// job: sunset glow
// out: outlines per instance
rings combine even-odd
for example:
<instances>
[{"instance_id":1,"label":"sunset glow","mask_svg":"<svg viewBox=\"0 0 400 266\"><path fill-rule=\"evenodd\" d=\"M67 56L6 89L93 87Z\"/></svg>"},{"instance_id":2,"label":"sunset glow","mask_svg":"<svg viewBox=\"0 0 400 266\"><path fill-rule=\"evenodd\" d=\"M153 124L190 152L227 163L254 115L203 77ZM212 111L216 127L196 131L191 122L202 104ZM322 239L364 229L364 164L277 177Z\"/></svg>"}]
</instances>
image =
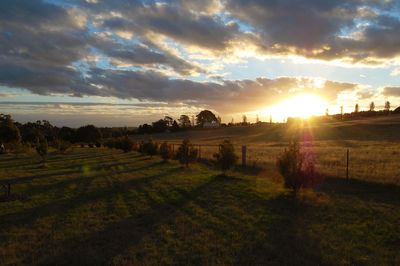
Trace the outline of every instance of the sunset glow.
<instances>
[{"instance_id":1,"label":"sunset glow","mask_svg":"<svg viewBox=\"0 0 400 266\"><path fill-rule=\"evenodd\" d=\"M290 116L306 117L324 114L329 107L329 114L339 113L342 105L345 112L351 112L358 103L361 110L367 110L372 100L381 111L388 100L394 108L400 105L400 55L399 40L400 7L398 1L256 1L220 0L198 1L103 1L23 0L19 1L0 1L0 112L9 114L20 123L46 119L60 127L65 125L76 127L86 124L101 126L137 126L169 116L176 120L183 114L191 117L206 109L220 116L223 122L240 121L245 113L252 121L265 120L279 122Z\"/></svg>"},{"instance_id":2,"label":"sunset glow","mask_svg":"<svg viewBox=\"0 0 400 266\"><path fill-rule=\"evenodd\" d=\"M324 115L327 104L322 98L315 95L309 94L302 94L304 95L299 95L284 101L276 106L275 109L283 114L287 117L301 117L306 118L311 116Z\"/></svg>"}]
</instances>

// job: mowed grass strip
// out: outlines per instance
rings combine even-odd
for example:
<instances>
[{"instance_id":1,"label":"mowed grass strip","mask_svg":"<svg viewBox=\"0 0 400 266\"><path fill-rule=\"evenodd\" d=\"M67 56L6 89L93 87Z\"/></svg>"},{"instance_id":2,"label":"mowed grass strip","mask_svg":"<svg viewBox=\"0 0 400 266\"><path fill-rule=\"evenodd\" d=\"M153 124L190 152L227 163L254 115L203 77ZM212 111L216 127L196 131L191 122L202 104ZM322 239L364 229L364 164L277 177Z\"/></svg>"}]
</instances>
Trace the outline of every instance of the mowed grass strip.
<instances>
[{"instance_id":1,"label":"mowed grass strip","mask_svg":"<svg viewBox=\"0 0 400 266\"><path fill-rule=\"evenodd\" d=\"M323 186L315 191L303 191L296 200L279 182L273 182L269 176L234 172L224 175L217 171L198 164L186 169L175 162L164 163L159 157L150 158L136 153L122 153L116 150L77 148L66 154L51 153L47 162L47 167L42 167L39 158L32 155L21 156L5 155L0 158L0 180L12 181L12 199L0 201L0 263L4 265L25 264L88 264L93 265L128 264L249 264L296 265L332 264L400 265L400 190L398 186L355 180L348 183L341 178L328 178Z\"/></svg>"}]
</instances>

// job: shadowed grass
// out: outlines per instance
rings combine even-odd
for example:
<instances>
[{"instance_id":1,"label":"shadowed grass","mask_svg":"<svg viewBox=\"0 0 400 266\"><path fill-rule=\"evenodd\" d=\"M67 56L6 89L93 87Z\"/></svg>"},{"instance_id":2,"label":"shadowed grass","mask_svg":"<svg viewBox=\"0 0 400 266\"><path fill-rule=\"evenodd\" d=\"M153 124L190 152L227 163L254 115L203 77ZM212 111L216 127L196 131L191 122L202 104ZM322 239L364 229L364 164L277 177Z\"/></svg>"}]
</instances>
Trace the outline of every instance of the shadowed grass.
<instances>
[{"instance_id":1,"label":"shadowed grass","mask_svg":"<svg viewBox=\"0 0 400 266\"><path fill-rule=\"evenodd\" d=\"M398 250L400 243L400 230L398 224L400 217L399 186L355 180L348 182L340 178L330 178L316 191L307 190L300 193L297 199L271 178L273 171L265 171L259 174L256 169L239 169L224 176L208 166L194 165L187 169L174 162L165 163L160 159L105 149L76 149L64 155L51 154L48 161L48 168L42 169L26 166L27 171L17 168L18 162L23 164L29 157L8 160L12 155L2 155L0 165L7 168L7 162L13 162L8 168L11 176L1 176L0 180L14 180L12 194L20 196L0 203L0 264L92 265L151 264L276 265L355 264L378 265L398 265L400 261Z\"/></svg>"}]
</instances>

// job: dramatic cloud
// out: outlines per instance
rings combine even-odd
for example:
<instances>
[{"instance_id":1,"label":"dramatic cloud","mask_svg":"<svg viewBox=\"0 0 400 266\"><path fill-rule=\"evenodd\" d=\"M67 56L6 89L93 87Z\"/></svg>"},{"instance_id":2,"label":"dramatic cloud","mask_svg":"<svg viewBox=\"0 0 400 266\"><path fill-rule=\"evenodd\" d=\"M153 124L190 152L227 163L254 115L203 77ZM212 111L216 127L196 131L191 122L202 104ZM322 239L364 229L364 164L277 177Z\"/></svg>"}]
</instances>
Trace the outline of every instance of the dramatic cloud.
<instances>
[{"instance_id":1,"label":"dramatic cloud","mask_svg":"<svg viewBox=\"0 0 400 266\"><path fill-rule=\"evenodd\" d=\"M255 39L261 52L267 54L294 55L323 60L338 60L353 64L380 64L384 60L400 57L400 36L399 1L341 1L337 0L329 1L308 0L296 1L287 0L273 1L252 0L248 1L236 0L227 0L226 8L233 16L252 27L259 37ZM390 10L397 12L397 16L383 14L375 12L374 10L386 11Z\"/></svg>"},{"instance_id":2,"label":"dramatic cloud","mask_svg":"<svg viewBox=\"0 0 400 266\"><path fill-rule=\"evenodd\" d=\"M337 95L342 92L347 90L356 89L359 85L348 83L342 83L330 81L324 81L322 87L312 78L301 78L283 77L275 79L259 78L252 80L225 80L221 83L207 82L195 82L190 80L178 79L171 79L160 73L152 71L136 71L114 70L91 69L89 80L90 84L100 84L102 96L111 96L126 99L137 99L147 101L156 101L179 102L189 105L202 106L208 107L223 113L231 113L243 111L253 111L276 103L294 95L304 93L313 93L321 96L330 101L336 99Z\"/></svg>"},{"instance_id":3,"label":"dramatic cloud","mask_svg":"<svg viewBox=\"0 0 400 266\"><path fill-rule=\"evenodd\" d=\"M246 60L272 57L316 59L325 62L378 66L385 64L400 64L400 2L385 0L341 0L323 1L317 0L281 1L243 0L211 0L203 1L187 0L156 1L68 0L58 1L46 0L2 0L0 4L0 86L27 90L38 95L52 95L116 97L122 99L179 104L189 107L208 108L227 113L253 111L278 102L300 93L312 93L320 96L331 102L344 92L354 91L357 98L366 99L375 94L377 90L361 91L357 82L340 82L303 76L288 77L284 71L272 76L251 73L252 70L236 71L231 67L239 62L245 64ZM384 88L382 95L398 97L398 86ZM391 78L398 75L398 68L393 69ZM11 95L3 92L0 96L6 98Z\"/></svg>"}]
</instances>

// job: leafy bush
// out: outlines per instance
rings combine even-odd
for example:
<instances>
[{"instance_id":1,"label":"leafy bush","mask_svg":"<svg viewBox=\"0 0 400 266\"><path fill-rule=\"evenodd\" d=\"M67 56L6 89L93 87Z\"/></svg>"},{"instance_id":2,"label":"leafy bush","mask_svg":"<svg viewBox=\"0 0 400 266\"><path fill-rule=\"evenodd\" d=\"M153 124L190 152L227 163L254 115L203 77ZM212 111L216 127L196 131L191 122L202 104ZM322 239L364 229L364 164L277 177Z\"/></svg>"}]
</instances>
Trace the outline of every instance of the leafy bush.
<instances>
[{"instance_id":1,"label":"leafy bush","mask_svg":"<svg viewBox=\"0 0 400 266\"><path fill-rule=\"evenodd\" d=\"M320 174L319 175L315 169L315 161L312 153L308 152L304 152L300 151L300 145L297 140L289 143L288 149L277 159L277 166L278 170L284 179L285 187L289 188L293 190L295 194L303 187L312 187L321 183L323 179Z\"/></svg>"},{"instance_id":2,"label":"leafy bush","mask_svg":"<svg viewBox=\"0 0 400 266\"><path fill-rule=\"evenodd\" d=\"M119 137L116 141L115 145L117 149L120 149L124 151L125 152L129 152L135 150L137 147L137 143L131 138L127 136L123 137Z\"/></svg>"},{"instance_id":3,"label":"leafy bush","mask_svg":"<svg viewBox=\"0 0 400 266\"><path fill-rule=\"evenodd\" d=\"M37 141L36 148L37 153L41 156L43 161L45 161L48 153L48 143L46 139L42 136L40 137L39 137Z\"/></svg>"},{"instance_id":4,"label":"leafy bush","mask_svg":"<svg viewBox=\"0 0 400 266\"><path fill-rule=\"evenodd\" d=\"M233 167L236 163L238 159L238 157L235 153L234 151L234 147L230 140L223 140L219 145L219 152L214 154L213 156L216 160L216 164L224 171L225 171Z\"/></svg>"},{"instance_id":5,"label":"leafy bush","mask_svg":"<svg viewBox=\"0 0 400 266\"><path fill-rule=\"evenodd\" d=\"M160 150L159 152L161 156L164 160L164 161L168 161L168 160L172 159L173 156L172 145L167 143L168 142L163 142L160 146Z\"/></svg>"},{"instance_id":6,"label":"leafy bush","mask_svg":"<svg viewBox=\"0 0 400 266\"><path fill-rule=\"evenodd\" d=\"M58 139L59 138L54 138L52 142L51 141L51 146L56 149L56 150L60 152L64 152L66 151L72 146L70 142Z\"/></svg>"},{"instance_id":7,"label":"leafy bush","mask_svg":"<svg viewBox=\"0 0 400 266\"><path fill-rule=\"evenodd\" d=\"M110 138L103 144L107 147L110 148L114 148L123 150L125 152L134 151L132 150L137 150L137 142L131 138L127 136L123 137L115 138Z\"/></svg>"},{"instance_id":8,"label":"leafy bush","mask_svg":"<svg viewBox=\"0 0 400 266\"><path fill-rule=\"evenodd\" d=\"M154 155L156 155L158 150L158 144L151 138L148 139L148 140L144 142L144 141L141 142L139 150L141 153L149 155L151 157Z\"/></svg>"},{"instance_id":9,"label":"leafy bush","mask_svg":"<svg viewBox=\"0 0 400 266\"><path fill-rule=\"evenodd\" d=\"M65 152L73 145L70 142L66 141L60 141L58 148L58 151L61 152Z\"/></svg>"},{"instance_id":10,"label":"leafy bush","mask_svg":"<svg viewBox=\"0 0 400 266\"><path fill-rule=\"evenodd\" d=\"M182 143L179 147L176 156L177 158L181 164L185 164L186 167L188 167L189 163L193 163L196 162L198 154L198 150L193 147L193 146L188 139L184 139Z\"/></svg>"}]
</instances>

